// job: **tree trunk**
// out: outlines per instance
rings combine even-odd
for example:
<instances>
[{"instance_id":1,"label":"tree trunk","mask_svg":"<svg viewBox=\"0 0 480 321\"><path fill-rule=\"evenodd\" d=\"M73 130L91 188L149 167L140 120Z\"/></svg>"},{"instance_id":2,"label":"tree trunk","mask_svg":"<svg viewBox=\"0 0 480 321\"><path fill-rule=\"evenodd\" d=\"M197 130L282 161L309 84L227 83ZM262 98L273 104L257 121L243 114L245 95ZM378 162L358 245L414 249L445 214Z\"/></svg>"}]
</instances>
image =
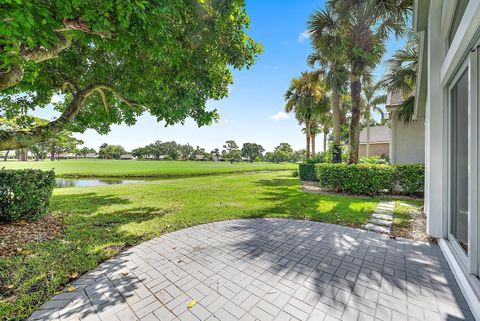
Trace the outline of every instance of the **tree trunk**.
<instances>
[{"instance_id":1,"label":"tree trunk","mask_svg":"<svg viewBox=\"0 0 480 321\"><path fill-rule=\"evenodd\" d=\"M327 149L327 142L328 128L324 128L323 139L323 151L325 152Z\"/></svg>"},{"instance_id":2,"label":"tree trunk","mask_svg":"<svg viewBox=\"0 0 480 321\"><path fill-rule=\"evenodd\" d=\"M316 135L317 134L313 133L310 138L311 140L311 155L314 156L315 156L316 152L316 145L315 147L316 139Z\"/></svg>"},{"instance_id":3,"label":"tree trunk","mask_svg":"<svg viewBox=\"0 0 480 321\"><path fill-rule=\"evenodd\" d=\"M20 161L27 161L28 159L28 149L26 148L21 148L20 151Z\"/></svg>"},{"instance_id":4,"label":"tree trunk","mask_svg":"<svg viewBox=\"0 0 480 321\"><path fill-rule=\"evenodd\" d=\"M340 98L340 91L337 89L335 89L332 94L332 112L333 134L332 163L341 163L341 146L340 148L341 140L341 121Z\"/></svg>"},{"instance_id":5,"label":"tree trunk","mask_svg":"<svg viewBox=\"0 0 480 321\"><path fill-rule=\"evenodd\" d=\"M50 160L53 161L55 160L55 148L56 150L55 144L53 144L51 145L50 154Z\"/></svg>"},{"instance_id":6,"label":"tree trunk","mask_svg":"<svg viewBox=\"0 0 480 321\"><path fill-rule=\"evenodd\" d=\"M352 66L351 86L350 84L352 102L351 119L349 131L349 147L350 147L348 163L351 164L358 163L359 143L359 139L360 127L359 125L360 119L361 91L361 82L360 77L357 66Z\"/></svg>"},{"instance_id":7,"label":"tree trunk","mask_svg":"<svg viewBox=\"0 0 480 321\"><path fill-rule=\"evenodd\" d=\"M306 133L306 157L309 158L310 158L310 124L308 120L306 123L305 135Z\"/></svg>"},{"instance_id":8,"label":"tree trunk","mask_svg":"<svg viewBox=\"0 0 480 321\"><path fill-rule=\"evenodd\" d=\"M370 150L370 113L368 109L366 116L367 116L366 119L366 157L369 157L370 155L369 148ZM366 107L369 108L369 106Z\"/></svg>"},{"instance_id":9,"label":"tree trunk","mask_svg":"<svg viewBox=\"0 0 480 321\"><path fill-rule=\"evenodd\" d=\"M8 159L8 155L9 157L10 150L7 150L7 151L4 157L4 161L5 163Z\"/></svg>"}]
</instances>

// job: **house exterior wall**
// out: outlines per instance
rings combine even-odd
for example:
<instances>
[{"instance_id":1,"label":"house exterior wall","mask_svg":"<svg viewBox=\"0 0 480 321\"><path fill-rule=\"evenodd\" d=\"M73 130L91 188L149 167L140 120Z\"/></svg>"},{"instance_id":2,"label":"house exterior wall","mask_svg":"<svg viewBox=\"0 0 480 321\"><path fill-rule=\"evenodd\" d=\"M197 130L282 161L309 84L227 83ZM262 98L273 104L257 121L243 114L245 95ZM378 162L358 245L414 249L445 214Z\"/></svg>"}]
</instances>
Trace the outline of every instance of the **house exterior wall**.
<instances>
[{"instance_id":1,"label":"house exterior wall","mask_svg":"<svg viewBox=\"0 0 480 321\"><path fill-rule=\"evenodd\" d=\"M369 156L385 156L389 157L389 143L370 143L369 148ZM359 156L361 157L365 157L366 155L366 144L360 142L359 147Z\"/></svg>"},{"instance_id":2,"label":"house exterior wall","mask_svg":"<svg viewBox=\"0 0 480 321\"><path fill-rule=\"evenodd\" d=\"M479 126L478 97L480 93L479 69L480 57L480 41L480 0L470 0L453 39L449 45L448 37L457 2L453 0L415 0L416 10L414 17L416 31L421 33L423 49L428 53L418 65L427 67L417 79L417 86L424 86L418 79L427 79L425 87L416 92L426 94L425 108L417 114L424 112L425 122L425 211L427 215L427 231L430 235L439 238L438 242L450 266L471 310L477 321L480 321L480 249L480 216L478 208L479 171L480 163L478 159ZM468 96L463 100L468 102L468 155L463 156L468 159L468 222L463 223L468 229L468 249L466 255L462 250L451 233L450 218L454 213L453 209L456 203L452 197L458 175L453 169L455 165L452 124L452 88L465 69L468 74ZM417 15L421 12L421 18Z\"/></svg>"},{"instance_id":3,"label":"house exterior wall","mask_svg":"<svg viewBox=\"0 0 480 321\"><path fill-rule=\"evenodd\" d=\"M393 115L390 128L391 132L390 156L390 162L393 164L423 164L425 161L425 126L423 120L415 120L407 124Z\"/></svg>"}]
</instances>

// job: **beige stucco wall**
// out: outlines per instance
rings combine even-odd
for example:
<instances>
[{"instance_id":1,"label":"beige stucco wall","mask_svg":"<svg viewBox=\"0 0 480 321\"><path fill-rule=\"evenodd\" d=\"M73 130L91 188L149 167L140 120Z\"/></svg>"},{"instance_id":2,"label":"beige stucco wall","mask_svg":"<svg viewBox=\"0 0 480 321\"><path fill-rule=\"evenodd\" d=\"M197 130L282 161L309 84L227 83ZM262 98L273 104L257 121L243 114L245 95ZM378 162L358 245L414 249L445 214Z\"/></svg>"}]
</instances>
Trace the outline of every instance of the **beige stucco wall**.
<instances>
[{"instance_id":1,"label":"beige stucco wall","mask_svg":"<svg viewBox=\"0 0 480 321\"><path fill-rule=\"evenodd\" d=\"M392 117L391 124L391 137L390 160L392 164L408 164L425 163L425 128L423 120L415 120L407 124L395 117Z\"/></svg>"},{"instance_id":2,"label":"beige stucco wall","mask_svg":"<svg viewBox=\"0 0 480 321\"><path fill-rule=\"evenodd\" d=\"M374 144L370 143L369 148L369 156L385 156L389 157L389 143L376 143ZM359 147L359 156L362 157L366 156L366 144L360 142Z\"/></svg>"}]
</instances>

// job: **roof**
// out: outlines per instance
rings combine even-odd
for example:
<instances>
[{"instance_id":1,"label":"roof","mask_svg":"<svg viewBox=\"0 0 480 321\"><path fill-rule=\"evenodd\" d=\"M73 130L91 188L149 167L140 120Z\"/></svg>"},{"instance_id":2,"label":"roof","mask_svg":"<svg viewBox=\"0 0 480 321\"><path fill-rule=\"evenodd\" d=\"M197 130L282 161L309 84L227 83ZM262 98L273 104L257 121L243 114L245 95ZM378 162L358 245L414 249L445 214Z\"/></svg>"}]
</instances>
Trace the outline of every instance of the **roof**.
<instances>
[{"instance_id":1,"label":"roof","mask_svg":"<svg viewBox=\"0 0 480 321\"><path fill-rule=\"evenodd\" d=\"M400 106L406 98L405 97L401 91L392 91L394 92L390 92L387 94L386 105L387 108L396 107ZM416 95L415 90L410 93L409 97L414 96Z\"/></svg>"},{"instance_id":2,"label":"roof","mask_svg":"<svg viewBox=\"0 0 480 321\"><path fill-rule=\"evenodd\" d=\"M389 92L387 96L386 102L386 106L388 107L392 106L396 106L400 105L403 101L404 99L402 93L399 91L395 91L393 92Z\"/></svg>"},{"instance_id":3,"label":"roof","mask_svg":"<svg viewBox=\"0 0 480 321\"><path fill-rule=\"evenodd\" d=\"M370 127L370 143L389 143L390 141L390 130L391 129L386 126L372 126L374 127ZM366 134L367 130L365 127L360 134L360 136L359 140L360 144L365 144L366 142Z\"/></svg>"},{"instance_id":4,"label":"roof","mask_svg":"<svg viewBox=\"0 0 480 321\"><path fill-rule=\"evenodd\" d=\"M133 155L131 154L124 154L119 157L121 158L133 158Z\"/></svg>"}]
</instances>

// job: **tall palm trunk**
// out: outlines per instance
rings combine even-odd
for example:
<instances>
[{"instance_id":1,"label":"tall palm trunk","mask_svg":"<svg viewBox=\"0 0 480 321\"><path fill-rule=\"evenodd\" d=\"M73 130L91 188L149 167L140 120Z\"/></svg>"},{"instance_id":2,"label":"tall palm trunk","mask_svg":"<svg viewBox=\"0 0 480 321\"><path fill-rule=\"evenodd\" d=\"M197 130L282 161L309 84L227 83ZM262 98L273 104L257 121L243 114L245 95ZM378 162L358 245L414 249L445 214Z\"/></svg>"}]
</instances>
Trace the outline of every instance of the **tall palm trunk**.
<instances>
[{"instance_id":1,"label":"tall palm trunk","mask_svg":"<svg viewBox=\"0 0 480 321\"><path fill-rule=\"evenodd\" d=\"M310 125L310 121L306 121L306 126L305 130L306 138L306 157L309 158L310 158Z\"/></svg>"},{"instance_id":2,"label":"tall palm trunk","mask_svg":"<svg viewBox=\"0 0 480 321\"><path fill-rule=\"evenodd\" d=\"M333 134L333 139L332 162L335 163L341 163L341 149L340 145L341 141L341 121L340 98L340 92L338 89L334 89L332 95L332 112ZM325 147L324 145L324 150L326 150Z\"/></svg>"},{"instance_id":3,"label":"tall palm trunk","mask_svg":"<svg viewBox=\"0 0 480 321\"><path fill-rule=\"evenodd\" d=\"M349 164L358 163L359 144L359 140L360 126L359 127L360 119L361 87L360 73L358 72L360 69L355 62L352 67L351 83L350 87L351 91L352 105L351 115L351 119L349 131L349 140L350 152L348 162Z\"/></svg>"},{"instance_id":4,"label":"tall palm trunk","mask_svg":"<svg viewBox=\"0 0 480 321\"><path fill-rule=\"evenodd\" d=\"M328 128L326 127L324 127L323 136L323 151L325 152L327 149L327 142Z\"/></svg>"},{"instance_id":5,"label":"tall palm trunk","mask_svg":"<svg viewBox=\"0 0 480 321\"><path fill-rule=\"evenodd\" d=\"M313 157L316 153L315 149L316 135L315 133L311 133L311 154Z\"/></svg>"},{"instance_id":6,"label":"tall palm trunk","mask_svg":"<svg viewBox=\"0 0 480 321\"><path fill-rule=\"evenodd\" d=\"M367 106L366 121L366 149L365 154L366 152L366 157L369 157L370 155L370 108L371 107Z\"/></svg>"},{"instance_id":7,"label":"tall palm trunk","mask_svg":"<svg viewBox=\"0 0 480 321\"><path fill-rule=\"evenodd\" d=\"M8 155L9 157L10 150L7 150L7 151L4 157L4 161L5 163L8 159Z\"/></svg>"}]
</instances>

